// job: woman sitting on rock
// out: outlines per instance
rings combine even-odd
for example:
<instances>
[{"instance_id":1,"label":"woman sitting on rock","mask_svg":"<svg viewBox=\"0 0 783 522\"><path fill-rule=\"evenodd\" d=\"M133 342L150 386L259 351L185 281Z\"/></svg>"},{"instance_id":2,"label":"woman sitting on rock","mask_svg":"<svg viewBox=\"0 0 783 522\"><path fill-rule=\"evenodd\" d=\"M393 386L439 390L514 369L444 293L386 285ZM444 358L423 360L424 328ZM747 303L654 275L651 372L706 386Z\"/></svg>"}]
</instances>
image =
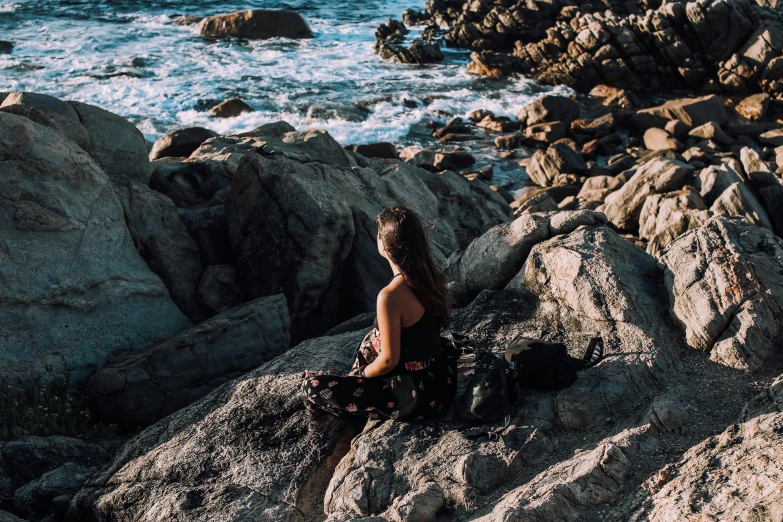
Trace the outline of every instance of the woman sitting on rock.
<instances>
[{"instance_id":1,"label":"woman sitting on rock","mask_svg":"<svg viewBox=\"0 0 783 522\"><path fill-rule=\"evenodd\" d=\"M377 313L374 325L358 348L352 370L345 376L317 375L305 370L303 388L309 408L316 407L336 415L346 412L363 417L383 417L402 420L419 420L433 417L449 406L456 391L456 375L441 347L440 329L451 324L451 313L444 277L434 263L422 223L409 208L397 206L385 208L377 217L377 242L379 253L387 259L394 275L377 297Z\"/></svg>"}]
</instances>

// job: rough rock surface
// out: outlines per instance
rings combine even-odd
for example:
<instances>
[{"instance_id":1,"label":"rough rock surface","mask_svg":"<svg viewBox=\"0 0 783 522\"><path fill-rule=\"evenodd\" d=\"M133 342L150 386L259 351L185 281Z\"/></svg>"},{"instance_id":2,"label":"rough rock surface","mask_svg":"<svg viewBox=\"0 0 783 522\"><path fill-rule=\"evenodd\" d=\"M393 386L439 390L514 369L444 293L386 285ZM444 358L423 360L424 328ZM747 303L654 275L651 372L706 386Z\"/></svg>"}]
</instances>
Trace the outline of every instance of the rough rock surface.
<instances>
[{"instance_id":1,"label":"rough rock surface","mask_svg":"<svg viewBox=\"0 0 783 522\"><path fill-rule=\"evenodd\" d=\"M243 113L250 112L254 112L254 110L249 104L238 98L231 98L211 108L209 112L210 116L222 118L228 118L235 117Z\"/></svg>"},{"instance_id":2,"label":"rough rock surface","mask_svg":"<svg viewBox=\"0 0 783 522\"><path fill-rule=\"evenodd\" d=\"M139 349L188 327L191 323L176 307L158 276L152 273L136 251L125 223L122 207L114 194L111 181L89 156L69 140L60 139L58 134L23 117L0 112L0 192L3 203L0 207L0 279L4 280L0 310L0 330L7 332L0 341L0 370L5 378L25 378L70 373L72 387L78 387L114 353Z\"/></svg>"},{"instance_id":3,"label":"rough rock surface","mask_svg":"<svg viewBox=\"0 0 783 522\"><path fill-rule=\"evenodd\" d=\"M699 193L687 186L682 190L653 195L647 198L641 210L640 217L639 236L648 241L647 252L653 255L657 255L674 240L689 230L698 228L711 217L705 203Z\"/></svg>"},{"instance_id":4,"label":"rough rock surface","mask_svg":"<svg viewBox=\"0 0 783 522\"><path fill-rule=\"evenodd\" d=\"M90 381L90 394L93 407L104 421L128 427L146 426L202 397L220 385L260 365L287 350L290 342L290 324L285 297L278 295L260 298L229 310L138 354L111 359Z\"/></svg>"},{"instance_id":5,"label":"rough rock surface","mask_svg":"<svg viewBox=\"0 0 783 522\"><path fill-rule=\"evenodd\" d=\"M138 183L132 183L125 186L116 187L115 192L124 210L125 220L137 250L152 271L159 276L168 289L172 299L183 312L195 323L204 319L205 313L200 307L196 299L197 287L203 272L198 246L189 234L185 225L178 215L174 203L166 196Z\"/></svg>"},{"instance_id":6,"label":"rough rock surface","mask_svg":"<svg viewBox=\"0 0 783 522\"><path fill-rule=\"evenodd\" d=\"M642 165L631 179L612 195L611 200L608 199L602 209L612 223L620 229L627 231L635 231L638 225L642 209L648 197L652 195L668 192L681 188L690 174L694 170L692 166L678 161L661 158L655 158Z\"/></svg>"},{"instance_id":7,"label":"rough rock surface","mask_svg":"<svg viewBox=\"0 0 783 522\"><path fill-rule=\"evenodd\" d=\"M220 387L194 404L167 417L144 431L126 445L109 465L100 471L73 500L69 516L80 521L103 520L121 511L124 519L209 521L270 520L300 521L323 510L323 492L337 462L348 450L350 436L344 420L328 415L317 422L310 419L299 391L304 369L342 374L349 369L356 347L366 332L357 331L307 341L242 377Z\"/></svg>"},{"instance_id":8,"label":"rough rock surface","mask_svg":"<svg viewBox=\"0 0 783 522\"><path fill-rule=\"evenodd\" d=\"M741 424L732 425L721 434L711 437L688 451L678 463L666 467L643 485L646 491L638 501L642 505L633 515L632 520L658 521L683 520L719 520L728 516L733 520L779 520L783 513L783 441L779 434L783 428L783 414L778 412L761 415Z\"/></svg>"},{"instance_id":9,"label":"rough rock surface","mask_svg":"<svg viewBox=\"0 0 783 522\"><path fill-rule=\"evenodd\" d=\"M449 294L458 305L466 304L482 291L491 289L498 290L502 288L519 272L533 247L537 244L554 236L570 232L582 225L599 225L607 220L603 214L585 210L548 213L524 214L509 223L503 223L492 228L475 240L463 251L456 253L449 258L445 270Z\"/></svg>"},{"instance_id":10,"label":"rough rock surface","mask_svg":"<svg viewBox=\"0 0 783 522\"><path fill-rule=\"evenodd\" d=\"M783 241L768 230L753 225L741 218L714 217L700 228L691 231L669 245L660 260L665 271L665 284L669 295L671 316L683 325L688 345L698 350L709 352L711 359L727 366L750 371L759 370L767 358L780 351L783 329L777 319L783 311Z\"/></svg>"},{"instance_id":11,"label":"rough rock surface","mask_svg":"<svg viewBox=\"0 0 783 522\"><path fill-rule=\"evenodd\" d=\"M299 38L312 38L313 34L304 19L297 12L285 10L246 10L206 17L196 25L195 32L201 36L212 37L234 37L244 39L266 39L276 37Z\"/></svg>"},{"instance_id":12,"label":"rough rock surface","mask_svg":"<svg viewBox=\"0 0 783 522\"><path fill-rule=\"evenodd\" d=\"M205 141L218 135L213 131L200 127L192 127L179 130L164 136L157 140L149 154L150 161L166 157L188 157L192 153Z\"/></svg>"},{"instance_id":13,"label":"rough rock surface","mask_svg":"<svg viewBox=\"0 0 783 522\"><path fill-rule=\"evenodd\" d=\"M61 518L66 514L69 502L72 497L97 470L97 467L87 467L72 463L67 463L61 467L45 473L39 478L18 489L14 495L14 507L16 511L32 521L51 520L51 518Z\"/></svg>"}]
</instances>

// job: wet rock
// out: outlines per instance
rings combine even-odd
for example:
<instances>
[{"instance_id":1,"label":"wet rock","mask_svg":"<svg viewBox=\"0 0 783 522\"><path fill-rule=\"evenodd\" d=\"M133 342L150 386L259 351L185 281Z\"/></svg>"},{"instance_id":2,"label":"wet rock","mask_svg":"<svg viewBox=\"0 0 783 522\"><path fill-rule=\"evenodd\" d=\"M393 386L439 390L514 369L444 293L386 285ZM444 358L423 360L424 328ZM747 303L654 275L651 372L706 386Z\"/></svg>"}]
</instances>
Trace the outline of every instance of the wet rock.
<instances>
[{"instance_id":1,"label":"wet rock","mask_svg":"<svg viewBox=\"0 0 783 522\"><path fill-rule=\"evenodd\" d=\"M240 305L244 300L240 281L237 270L232 265L209 265L205 270L198 287L198 301L213 314L218 314Z\"/></svg>"},{"instance_id":2,"label":"wet rock","mask_svg":"<svg viewBox=\"0 0 783 522\"><path fill-rule=\"evenodd\" d=\"M205 17L193 15L171 15L170 17L171 21L169 22L173 25L182 26L186 26L198 24Z\"/></svg>"},{"instance_id":3,"label":"wet rock","mask_svg":"<svg viewBox=\"0 0 783 522\"><path fill-rule=\"evenodd\" d=\"M764 93L760 93L746 97L735 106L735 110L739 115L748 120L755 121L763 121L770 104L770 98L768 94Z\"/></svg>"},{"instance_id":4,"label":"wet rock","mask_svg":"<svg viewBox=\"0 0 783 522\"><path fill-rule=\"evenodd\" d=\"M157 274L166 286L174 302L192 321L199 322L205 318L205 313L196 300L196 290L203 271L198 246L189 234L185 225L178 215L175 205L168 197L153 190L142 184L133 183L128 185L115 187L115 192L124 210L125 220L136 248L151 270Z\"/></svg>"},{"instance_id":5,"label":"wet rock","mask_svg":"<svg viewBox=\"0 0 783 522\"><path fill-rule=\"evenodd\" d=\"M699 126L709 122L715 122L721 125L728 121L728 116L722 99L715 95L696 98L684 98L669 101L659 106L640 110L635 113L632 119L634 124L641 129L646 129L652 127L664 127L668 121L676 119L692 127Z\"/></svg>"},{"instance_id":6,"label":"wet rock","mask_svg":"<svg viewBox=\"0 0 783 522\"><path fill-rule=\"evenodd\" d=\"M477 123L482 120L489 116L494 116L494 113L492 111L485 109L475 109L477 110L470 111L467 116L469 120L474 121L472 122Z\"/></svg>"},{"instance_id":7,"label":"wet rock","mask_svg":"<svg viewBox=\"0 0 783 522\"><path fill-rule=\"evenodd\" d=\"M233 37L245 39L265 39L277 37L294 38L312 38L313 34L304 19L297 12L285 10L246 10L206 17L196 25L195 32L201 36L221 38L226 37Z\"/></svg>"},{"instance_id":8,"label":"wet rock","mask_svg":"<svg viewBox=\"0 0 783 522\"><path fill-rule=\"evenodd\" d=\"M432 172L437 172L446 170L452 167L453 163L451 156L448 154L436 152L426 149L421 149L414 147L409 147L400 152L400 156L405 162L417 167L423 168Z\"/></svg>"},{"instance_id":9,"label":"wet rock","mask_svg":"<svg viewBox=\"0 0 783 522\"><path fill-rule=\"evenodd\" d=\"M10 53L13 49L14 45L13 42L2 40L0 40L0 53Z\"/></svg>"},{"instance_id":10,"label":"wet rock","mask_svg":"<svg viewBox=\"0 0 783 522\"><path fill-rule=\"evenodd\" d=\"M720 216L712 218L701 227L685 234L668 247L660 259L665 272L665 284L669 294L671 314L684 328L688 345L698 350L709 352L711 360L730 367L751 371L760 369L768 357L779 351L780 325L774 318L779 317L783 309L783 242L768 230L751 224L742 218Z\"/></svg>"},{"instance_id":11,"label":"wet rock","mask_svg":"<svg viewBox=\"0 0 783 522\"><path fill-rule=\"evenodd\" d=\"M0 329L11 333L0 340L0 367L5 378L35 378L70 373L71 387L78 387L114 353L139 349L190 326L190 322L173 303L166 288L136 251L126 225L122 206L114 194L110 180L86 152L56 133L25 118L0 112L0 167L3 173L0 192L5 196L0 222L3 240L0 244L0 277L3 281L3 303L0 307Z\"/></svg>"},{"instance_id":12,"label":"wet rock","mask_svg":"<svg viewBox=\"0 0 783 522\"><path fill-rule=\"evenodd\" d=\"M689 165L678 161L660 158L655 158L642 165L633 177L624 185L612 195L612 199L606 201L603 210L609 220L621 230L632 231L636 230L643 205L649 196L672 191L681 188L694 168Z\"/></svg>"},{"instance_id":13,"label":"wet rock","mask_svg":"<svg viewBox=\"0 0 783 522\"><path fill-rule=\"evenodd\" d=\"M543 122L562 122L566 125L568 125L579 116L580 108L578 102L561 96L550 95L546 95L523 107L518 114L518 119L520 123L528 127Z\"/></svg>"},{"instance_id":14,"label":"wet rock","mask_svg":"<svg viewBox=\"0 0 783 522\"><path fill-rule=\"evenodd\" d=\"M239 98L231 98L211 108L208 114L213 117L226 118L235 117L247 112L254 112L255 109Z\"/></svg>"},{"instance_id":15,"label":"wet rock","mask_svg":"<svg viewBox=\"0 0 783 522\"><path fill-rule=\"evenodd\" d=\"M449 294L458 304L466 304L482 291L492 289L501 289L519 272L533 247L537 244L558 235L569 233L581 225L598 226L606 222L605 215L588 211L567 212L536 214L524 214L509 223L503 223L492 228L476 239L463 251L451 256L446 264L445 272Z\"/></svg>"},{"instance_id":16,"label":"wet rock","mask_svg":"<svg viewBox=\"0 0 783 522\"><path fill-rule=\"evenodd\" d=\"M765 132L758 136L758 140L761 144L776 147L783 145L783 128L777 128Z\"/></svg>"},{"instance_id":17,"label":"wet rock","mask_svg":"<svg viewBox=\"0 0 783 522\"><path fill-rule=\"evenodd\" d=\"M80 439L57 436L50 437L25 437L11 441L0 441L0 494L5 499L13 499L14 493L20 488L36 480L46 473L57 469L67 464L71 464L81 467L91 467L103 465L111 459L111 454L101 445L88 443Z\"/></svg>"},{"instance_id":18,"label":"wet rock","mask_svg":"<svg viewBox=\"0 0 783 522\"><path fill-rule=\"evenodd\" d=\"M778 434L783 427L783 414L778 412L759 416L745 423L729 426L723 433L711 437L687 451L677 463L666 467L663 481L654 476L643 484L636 505L641 507L632 515L635 520L663 521L674 520L710 520L730 516L739 520L773 520L781 511L780 491L782 482L783 442ZM701 498L697 505L690 499Z\"/></svg>"},{"instance_id":19,"label":"wet rock","mask_svg":"<svg viewBox=\"0 0 783 522\"><path fill-rule=\"evenodd\" d=\"M340 120L352 122L362 122L366 120L369 112L357 106L337 103L322 103L322 104L310 106L307 112L307 116L308 122L331 120Z\"/></svg>"},{"instance_id":20,"label":"wet rock","mask_svg":"<svg viewBox=\"0 0 783 522\"><path fill-rule=\"evenodd\" d=\"M564 143L561 143L552 145L545 151L538 150L532 157L527 171L531 180L540 186L544 187L553 185L559 178L563 174L582 174L587 170L587 166L580 154Z\"/></svg>"},{"instance_id":21,"label":"wet rock","mask_svg":"<svg viewBox=\"0 0 783 522\"><path fill-rule=\"evenodd\" d=\"M683 144L668 132L663 129L652 127L645 131L643 136L644 144L647 149L652 151L667 150L682 150Z\"/></svg>"},{"instance_id":22,"label":"wet rock","mask_svg":"<svg viewBox=\"0 0 783 522\"><path fill-rule=\"evenodd\" d=\"M245 518L277 520L301 520L303 516L319 514L323 509L323 492L335 466L347 451L352 434L345 429L345 421L329 415L314 424L305 409L300 390L303 370L342 374L348 370L357 345L365 332L359 331L305 342L240 378L225 384L190 406L171 415L148 428L124 446L110 464L104 468L74 497L69 515L79 520L92 521L104 518L120 509L128 517L143 517L153 512L166 519L188 518L193 521Z\"/></svg>"},{"instance_id":23,"label":"wet rock","mask_svg":"<svg viewBox=\"0 0 783 522\"><path fill-rule=\"evenodd\" d=\"M507 117L497 117L493 115L488 115L483 119L476 123L477 126L491 132L500 133L513 131L519 129L519 122L514 121Z\"/></svg>"},{"instance_id":24,"label":"wet rock","mask_svg":"<svg viewBox=\"0 0 783 522\"><path fill-rule=\"evenodd\" d=\"M290 338L290 324L285 297L278 295L260 298L229 310L140 353L112 359L90 380L90 397L93 408L106 421L126 427L146 426L194 402L221 385L270 360L288 349Z\"/></svg>"},{"instance_id":25,"label":"wet rock","mask_svg":"<svg viewBox=\"0 0 783 522\"><path fill-rule=\"evenodd\" d=\"M375 48L378 55L383 59L390 60L401 63L412 64L427 64L440 62L444 59L444 55L437 43L430 42L421 38L417 38L407 47L391 40L387 40L376 42Z\"/></svg>"},{"instance_id":26,"label":"wet rock","mask_svg":"<svg viewBox=\"0 0 783 522\"><path fill-rule=\"evenodd\" d=\"M49 520L49 516L60 518L64 516L67 509L63 511L62 506L58 506L54 499L62 497L72 497L95 472L98 468L81 466L73 463L67 463L61 467L45 473L39 478L18 489L14 495L14 509L31 521Z\"/></svg>"},{"instance_id":27,"label":"wet rock","mask_svg":"<svg viewBox=\"0 0 783 522\"><path fill-rule=\"evenodd\" d=\"M150 161L166 157L187 157L197 149L204 142L210 138L217 136L216 132L200 127L190 127L173 132L164 136L157 140L149 154Z\"/></svg>"}]
</instances>

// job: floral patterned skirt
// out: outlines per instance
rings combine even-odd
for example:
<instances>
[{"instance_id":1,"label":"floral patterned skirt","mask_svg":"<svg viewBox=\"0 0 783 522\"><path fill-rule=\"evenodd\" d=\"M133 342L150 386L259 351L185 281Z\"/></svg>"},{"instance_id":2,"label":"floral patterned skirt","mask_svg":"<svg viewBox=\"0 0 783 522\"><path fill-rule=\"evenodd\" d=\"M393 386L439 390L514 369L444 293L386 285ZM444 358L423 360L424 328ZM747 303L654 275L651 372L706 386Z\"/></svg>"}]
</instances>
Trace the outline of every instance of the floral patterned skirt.
<instances>
[{"instance_id":1,"label":"floral patterned skirt","mask_svg":"<svg viewBox=\"0 0 783 522\"><path fill-rule=\"evenodd\" d=\"M400 420L420 420L435 417L450 406L456 392L456 371L444 356L425 366L422 362L401 362L391 372L377 377L363 378L356 375L362 367L371 362L368 357L374 359L368 352L372 345L366 346L367 336L359 347L350 373L346 376L320 375L304 372L302 390L309 405L337 415L348 414L373 418L383 417Z\"/></svg>"}]
</instances>

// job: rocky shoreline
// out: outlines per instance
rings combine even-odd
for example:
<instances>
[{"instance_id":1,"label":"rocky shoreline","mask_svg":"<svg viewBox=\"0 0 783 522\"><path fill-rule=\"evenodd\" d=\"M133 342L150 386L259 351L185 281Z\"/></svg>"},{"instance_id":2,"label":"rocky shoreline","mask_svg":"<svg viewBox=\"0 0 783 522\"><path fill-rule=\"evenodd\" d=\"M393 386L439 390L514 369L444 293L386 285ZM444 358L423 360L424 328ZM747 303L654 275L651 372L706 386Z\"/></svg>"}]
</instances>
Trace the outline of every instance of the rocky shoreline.
<instances>
[{"instance_id":1,"label":"rocky shoreline","mask_svg":"<svg viewBox=\"0 0 783 522\"><path fill-rule=\"evenodd\" d=\"M150 145L132 123L97 107L34 93L0 93L0 298L1 426L14 421L12 404L27 382L69 375L69 394L89 400L95 421L112 425L115 435L84 439L33 433L0 443L0 521L247 520L303 521L686 520L776 520L781 512L783 449L783 342L783 126L774 90L730 96L698 93L655 100L632 83L608 85L604 76L582 95L541 97L508 118L484 110L420 125L434 145L400 150L392 143L339 144L325 130L297 130L283 120L232 136L200 128L179 129ZM455 304L453 330L467 332L476 348L499 351L519 334L565 343L578 355L589 335L603 336L608 356L565 391L525 393L500 441L459 437L466 425L450 410L440 422L409 423L310 418L297 391L305 368L343 373L373 317L376 294L392 274L378 261L374 218L385 205L406 204L421 216ZM425 14L407 12L403 21L449 27L447 42L482 34L481 54L518 48L519 33L482 32L473 26L488 4L431 0ZM536 43L567 16L598 16L598 8L535 4L540 13L519 26ZM530 182L514 193L493 182L493 167L510 163L525 171ZM379 41L397 56L428 52L404 47L404 30L394 23ZM488 11L508 25L510 6ZM223 106L229 114L251 109L239 101ZM677 3L659 7L684 23ZM716 10L721 2L702 2L693 5ZM774 8L750 6L755 17ZM624 24L642 15L624 14Z\"/></svg>"}]
</instances>

